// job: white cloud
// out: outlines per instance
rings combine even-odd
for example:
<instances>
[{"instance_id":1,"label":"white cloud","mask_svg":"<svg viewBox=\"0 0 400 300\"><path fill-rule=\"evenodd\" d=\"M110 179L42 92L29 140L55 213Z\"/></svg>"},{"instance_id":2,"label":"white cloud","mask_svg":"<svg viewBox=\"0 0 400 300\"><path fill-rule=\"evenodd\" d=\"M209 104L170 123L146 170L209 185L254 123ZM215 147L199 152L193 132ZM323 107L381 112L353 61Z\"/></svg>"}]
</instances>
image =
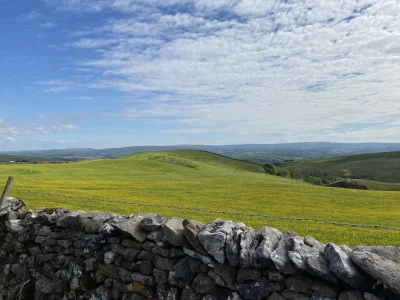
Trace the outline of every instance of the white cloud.
<instances>
[{"instance_id":1,"label":"white cloud","mask_svg":"<svg viewBox=\"0 0 400 300\"><path fill-rule=\"evenodd\" d=\"M41 123L36 121L18 121L0 118L0 135L25 136L35 134L45 134L53 132L59 132L78 129L80 125L72 124L67 124L59 122L52 123L52 122ZM15 139L15 137L6 136L8 140Z\"/></svg>"},{"instance_id":2,"label":"white cloud","mask_svg":"<svg viewBox=\"0 0 400 300\"><path fill-rule=\"evenodd\" d=\"M50 29L56 26L56 24L52 22L47 22L39 24L39 26L46 29Z\"/></svg>"},{"instance_id":3,"label":"white cloud","mask_svg":"<svg viewBox=\"0 0 400 300\"><path fill-rule=\"evenodd\" d=\"M29 22L31 21L35 21L41 19L43 16L43 14L34 10L20 16L19 19L21 21Z\"/></svg>"},{"instance_id":4,"label":"white cloud","mask_svg":"<svg viewBox=\"0 0 400 300\"><path fill-rule=\"evenodd\" d=\"M66 91L70 90L78 85L78 84L75 83L71 81L57 80L50 80L48 81L39 81L35 82L35 84L43 87L43 91L48 92L55 92L53 93L59 92Z\"/></svg>"},{"instance_id":5,"label":"white cloud","mask_svg":"<svg viewBox=\"0 0 400 300\"><path fill-rule=\"evenodd\" d=\"M11 143L15 142L17 140L14 138L10 137L6 137L6 140Z\"/></svg>"},{"instance_id":6,"label":"white cloud","mask_svg":"<svg viewBox=\"0 0 400 300\"><path fill-rule=\"evenodd\" d=\"M125 13L125 17L106 20L102 26L73 37L67 45L93 50L93 58L80 61L79 65L101 75L101 79L84 82L52 81L39 83L45 90L55 92L80 87L110 89L136 93L156 93L157 97L139 99L123 112L126 117L142 120L157 119L185 128L179 130L196 132L217 130L266 142L268 138L278 136L276 141L312 139L368 140L382 138L397 139L395 123L400 117L400 84L398 80L400 73L400 24L396 15L400 10L400 4L393 1L352 0L339 2L333 1L194 0L192 10L178 8L192 2L182 0L150 1L138 0L60 0L51 2L64 9L96 12L111 9ZM366 122L387 122L388 126L380 129L343 131L343 126Z\"/></svg>"}]
</instances>

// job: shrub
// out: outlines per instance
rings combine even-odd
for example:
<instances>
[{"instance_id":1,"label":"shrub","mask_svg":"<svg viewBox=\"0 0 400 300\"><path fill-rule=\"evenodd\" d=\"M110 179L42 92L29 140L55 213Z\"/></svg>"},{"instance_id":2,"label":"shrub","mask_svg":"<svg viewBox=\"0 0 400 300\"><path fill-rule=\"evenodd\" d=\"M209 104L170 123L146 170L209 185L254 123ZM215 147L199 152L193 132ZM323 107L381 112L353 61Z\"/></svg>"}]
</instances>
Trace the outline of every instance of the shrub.
<instances>
[{"instance_id":1,"label":"shrub","mask_svg":"<svg viewBox=\"0 0 400 300\"><path fill-rule=\"evenodd\" d=\"M273 175L278 175L279 171L277 167L274 164L270 163L265 163L263 166L264 169L266 173Z\"/></svg>"}]
</instances>

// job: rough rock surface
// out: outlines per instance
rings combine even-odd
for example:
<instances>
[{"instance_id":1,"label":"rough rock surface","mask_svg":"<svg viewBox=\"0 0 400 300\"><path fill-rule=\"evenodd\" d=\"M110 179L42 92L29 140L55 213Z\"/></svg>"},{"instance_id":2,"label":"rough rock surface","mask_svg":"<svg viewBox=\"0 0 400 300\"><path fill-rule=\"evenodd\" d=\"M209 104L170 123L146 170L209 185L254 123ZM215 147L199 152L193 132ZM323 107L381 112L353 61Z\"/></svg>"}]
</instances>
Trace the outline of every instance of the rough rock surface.
<instances>
[{"instance_id":1,"label":"rough rock surface","mask_svg":"<svg viewBox=\"0 0 400 300\"><path fill-rule=\"evenodd\" d=\"M6 207L0 208L0 299L53 299L75 299L106 300L110 299L137 300L155 299L180 300L285 300L298 299L325 300L398 300L399 296L399 247L359 247L353 250L347 247L331 244L325 245L309 237L303 238L292 232L281 233L277 230L267 227L256 230L231 221L216 220L204 226L198 221L183 221L178 218L168 219L152 214L125 217L107 213L78 211L74 212L64 208L40 209L35 212L26 210L22 201L8 198Z\"/></svg>"},{"instance_id":2,"label":"rough rock surface","mask_svg":"<svg viewBox=\"0 0 400 300\"><path fill-rule=\"evenodd\" d=\"M203 226L204 226L204 224L198 221L194 220L185 219L182 224L184 228L184 235L188 241L195 251L203 255L207 255L207 253L201 245L198 238L198 234Z\"/></svg>"},{"instance_id":3,"label":"rough rock surface","mask_svg":"<svg viewBox=\"0 0 400 300\"><path fill-rule=\"evenodd\" d=\"M201 244L207 252L211 255L220 263L224 263L226 258L225 251L225 245L227 237L232 231L233 225L235 224L231 221L216 220L208 224L201 229L198 235L198 238Z\"/></svg>"},{"instance_id":4,"label":"rough rock surface","mask_svg":"<svg viewBox=\"0 0 400 300\"><path fill-rule=\"evenodd\" d=\"M243 232L240 243L241 250L240 255L240 262L242 266L249 267L267 268L267 267L271 268L273 266L273 262L271 259L271 255L273 251L277 248L282 235L280 231L276 229L268 227L262 227L259 231L255 231L250 228Z\"/></svg>"},{"instance_id":5,"label":"rough rock surface","mask_svg":"<svg viewBox=\"0 0 400 300\"><path fill-rule=\"evenodd\" d=\"M114 227L122 232L123 232L130 235L139 242L142 243L146 240L146 234L142 229L140 226L140 222L144 219L142 217L138 216L121 223L114 225Z\"/></svg>"},{"instance_id":6,"label":"rough rock surface","mask_svg":"<svg viewBox=\"0 0 400 300\"><path fill-rule=\"evenodd\" d=\"M349 285L354 288L362 291L366 291L371 290L375 280L364 272L354 264L350 257L351 249L346 246L338 246L332 243L328 243L324 250L324 255L326 259L329 264L330 270L335 273L338 278Z\"/></svg>"},{"instance_id":7,"label":"rough rock surface","mask_svg":"<svg viewBox=\"0 0 400 300\"><path fill-rule=\"evenodd\" d=\"M396 293L400 295L400 247L388 246L379 246L365 247L356 247L351 253L351 257L355 264L373 277L386 285Z\"/></svg>"},{"instance_id":8,"label":"rough rock surface","mask_svg":"<svg viewBox=\"0 0 400 300\"><path fill-rule=\"evenodd\" d=\"M290 231L285 231L281 239L277 248L272 252L271 257L272 260L279 271L285 274L299 274L300 272L299 271L289 259L289 251L291 247L290 238L293 237L297 236L297 233Z\"/></svg>"},{"instance_id":9,"label":"rough rock surface","mask_svg":"<svg viewBox=\"0 0 400 300\"><path fill-rule=\"evenodd\" d=\"M178 246L183 246L186 244L186 240L184 234L183 220L177 217L173 217L175 218L170 219L162 228L164 234L167 240L171 245Z\"/></svg>"}]
</instances>

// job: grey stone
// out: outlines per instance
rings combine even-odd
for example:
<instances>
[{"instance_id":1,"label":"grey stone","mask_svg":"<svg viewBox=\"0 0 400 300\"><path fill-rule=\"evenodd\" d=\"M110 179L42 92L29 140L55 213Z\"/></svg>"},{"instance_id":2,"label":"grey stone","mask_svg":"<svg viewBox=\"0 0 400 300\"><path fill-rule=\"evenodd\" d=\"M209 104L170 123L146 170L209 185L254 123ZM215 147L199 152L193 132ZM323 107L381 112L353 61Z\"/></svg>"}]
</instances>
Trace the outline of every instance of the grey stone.
<instances>
[{"instance_id":1,"label":"grey stone","mask_svg":"<svg viewBox=\"0 0 400 300\"><path fill-rule=\"evenodd\" d=\"M184 235L189 243L197 253L199 253L203 255L207 255L207 253L204 249L200 243L198 239L198 234L203 226L204 226L204 224L198 221L193 220L185 219L182 224L184 228Z\"/></svg>"},{"instance_id":2,"label":"grey stone","mask_svg":"<svg viewBox=\"0 0 400 300\"><path fill-rule=\"evenodd\" d=\"M213 291L215 287L215 283L214 282L207 274L203 273L199 273L193 281L192 286L195 292L203 294L208 293L209 293Z\"/></svg>"},{"instance_id":3,"label":"grey stone","mask_svg":"<svg viewBox=\"0 0 400 300\"><path fill-rule=\"evenodd\" d=\"M140 260L146 260L151 262L155 261L154 260L155 255L153 253L146 251L140 251L138 255L137 254L137 259Z\"/></svg>"},{"instance_id":4,"label":"grey stone","mask_svg":"<svg viewBox=\"0 0 400 300\"><path fill-rule=\"evenodd\" d=\"M214 266L214 270L217 275L226 283L228 287L233 287L235 284L238 276L237 273L237 269L238 268L227 265L215 263Z\"/></svg>"},{"instance_id":5,"label":"grey stone","mask_svg":"<svg viewBox=\"0 0 400 300\"><path fill-rule=\"evenodd\" d=\"M111 244L119 244L121 243L121 239L117 237L112 237L108 238L108 243Z\"/></svg>"},{"instance_id":6,"label":"grey stone","mask_svg":"<svg viewBox=\"0 0 400 300\"><path fill-rule=\"evenodd\" d=\"M14 234L20 234L29 230L29 227L27 227L23 226L23 224L21 220L11 220L6 222L6 226L9 232L13 233Z\"/></svg>"},{"instance_id":7,"label":"grey stone","mask_svg":"<svg viewBox=\"0 0 400 300\"><path fill-rule=\"evenodd\" d=\"M225 246L225 252L227 259L232 266L239 266L240 264L240 242L242 234L246 229L246 226L242 223L237 223L232 227L232 231L227 235Z\"/></svg>"},{"instance_id":8,"label":"grey stone","mask_svg":"<svg viewBox=\"0 0 400 300\"><path fill-rule=\"evenodd\" d=\"M104 223L110 220L114 217L114 215L110 213L94 212L86 212L79 215L79 220L81 227L83 227L86 233L94 234L99 232Z\"/></svg>"},{"instance_id":9,"label":"grey stone","mask_svg":"<svg viewBox=\"0 0 400 300\"><path fill-rule=\"evenodd\" d=\"M288 290L292 291L297 293L312 294L311 286L313 285L313 280L310 279L305 277L299 276L294 276L290 277L285 280L285 284Z\"/></svg>"},{"instance_id":10,"label":"grey stone","mask_svg":"<svg viewBox=\"0 0 400 300\"><path fill-rule=\"evenodd\" d=\"M220 263L224 263L226 258L225 251L225 245L227 237L232 231L232 227L236 225L231 221L216 220L208 224L203 227L198 234L198 238L200 242L204 249Z\"/></svg>"},{"instance_id":11,"label":"grey stone","mask_svg":"<svg viewBox=\"0 0 400 300\"><path fill-rule=\"evenodd\" d=\"M146 239L147 235L139 225L142 220L142 217L138 216L118 224L113 225L116 229L126 234L130 235L136 240L140 243L143 243Z\"/></svg>"},{"instance_id":12,"label":"grey stone","mask_svg":"<svg viewBox=\"0 0 400 300\"><path fill-rule=\"evenodd\" d=\"M144 214L140 216L143 218L141 222L140 223L141 228L142 228L147 231L151 232L155 231L159 229L166 223L167 223L168 219L162 216L155 214Z\"/></svg>"},{"instance_id":13,"label":"grey stone","mask_svg":"<svg viewBox=\"0 0 400 300\"><path fill-rule=\"evenodd\" d=\"M216 273L213 269L210 269L208 273L207 273L209 277L213 279L216 284L220 286L225 287L227 286L227 283L217 274Z\"/></svg>"},{"instance_id":14,"label":"grey stone","mask_svg":"<svg viewBox=\"0 0 400 300\"><path fill-rule=\"evenodd\" d=\"M282 291L281 294L283 297L289 300L309 300L310 298L310 297L304 294L291 291L286 289L287 290Z\"/></svg>"},{"instance_id":15,"label":"grey stone","mask_svg":"<svg viewBox=\"0 0 400 300\"><path fill-rule=\"evenodd\" d=\"M314 281L311 286L311 290L312 290L319 295L320 295L326 298L333 299L337 299L341 291L341 289L336 285L330 284L326 282L319 280L314 280Z\"/></svg>"},{"instance_id":16,"label":"grey stone","mask_svg":"<svg viewBox=\"0 0 400 300\"><path fill-rule=\"evenodd\" d=\"M177 287L167 285L157 286L157 295L159 300L178 300L179 298L179 291Z\"/></svg>"},{"instance_id":17,"label":"grey stone","mask_svg":"<svg viewBox=\"0 0 400 300\"><path fill-rule=\"evenodd\" d=\"M158 245L160 245L164 244L167 240L164 235L164 233L162 229L161 229L151 232L147 235L147 239L154 242Z\"/></svg>"},{"instance_id":18,"label":"grey stone","mask_svg":"<svg viewBox=\"0 0 400 300\"><path fill-rule=\"evenodd\" d=\"M373 246L371 247L356 247L351 253L351 258L356 265L364 271L390 288L395 294L400 295L400 247L390 246Z\"/></svg>"},{"instance_id":19,"label":"grey stone","mask_svg":"<svg viewBox=\"0 0 400 300\"><path fill-rule=\"evenodd\" d=\"M128 239L124 239L121 244L121 245L125 247L130 248L137 250L141 250L142 249L142 245L139 243L133 240Z\"/></svg>"},{"instance_id":20,"label":"grey stone","mask_svg":"<svg viewBox=\"0 0 400 300\"><path fill-rule=\"evenodd\" d=\"M175 218L170 219L162 228L164 235L166 239L171 245L178 246L185 246L186 244L186 240L184 234L183 220L177 217L173 217Z\"/></svg>"},{"instance_id":21,"label":"grey stone","mask_svg":"<svg viewBox=\"0 0 400 300\"><path fill-rule=\"evenodd\" d=\"M290 237L291 249L288 254L289 258L294 265L299 269L307 272L313 275L335 283L337 283L337 278L330 270L328 263L325 259L324 255L324 251L325 245L316 240L309 236L307 236L304 238L298 236Z\"/></svg>"},{"instance_id":22,"label":"grey stone","mask_svg":"<svg viewBox=\"0 0 400 300\"><path fill-rule=\"evenodd\" d=\"M181 250L177 248L172 248L170 252L170 258L181 258L185 257L185 253Z\"/></svg>"},{"instance_id":23,"label":"grey stone","mask_svg":"<svg viewBox=\"0 0 400 300\"><path fill-rule=\"evenodd\" d=\"M112 265L99 265L99 271L105 275L110 278L117 279L119 279L119 272L120 268Z\"/></svg>"},{"instance_id":24,"label":"grey stone","mask_svg":"<svg viewBox=\"0 0 400 300\"><path fill-rule=\"evenodd\" d=\"M52 232L50 227L46 226L40 226L39 224L35 224L33 231L33 232L35 235L46 236L50 234Z\"/></svg>"},{"instance_id":25,"label":"grey stone","mask_svg":"<svg viewBox=\"0 0 400 300\"><path fill-rule=\"evenodd\" d=\"M156 268L161 270L170 271L173 265L174 261L171 259L167 258L157 255L154 256L154 261L153 263L155 267Z\"/></svg>"},{"instance_id":26,"label":"grey stone","mask_svg":"<svg viewBox=\"0 0 400 300\"><path fill-rule=\"evenodd\" d=\"M261 282L252 282L250 283L244 283L239 285L239 290L238 292L242 299L247 300L255 300L259 299L261 300L264 296L264 284Z\"/></svg>"},{"instance_id":27,"label":"grey stone","mask_svg":"<svg viewBox=\"0 0 400 300\"><path fill-rule=\"evenodd\" d=\"M114 252L110 251L104 253L104 263L106 264L110 264L114 262L115 254Z\"/></svg>"},{"instance_id":28,"label":"grey stone","mask_svg":"<svg viewBox=\"0 0 400 300\"><path fill-rule=\"evenodd\" d=\"M40 265L45 262L53 260L56 256L56 254L52 253L49 254L37 255L36 260L36 264Z\"/></svg>"},{"instance_id":29,"label":"grey stone","mask_svg":"<svg viewBox=\"0 0 400 300\"><path fill-rule=\"evenodd\" d=\"M265 273L266 278L270 281L279 281L277 282L283 281L285 280L285 276L281 273L279 271L267 270Z\"/></svg>"},{"instance_id":30,"label":"grey stone","mask_svg":"<svg viewBox=\"0 0 400 300\"><path fill-rule=\"evenodd\" d=\"M72 241L68 240L57 240L57 244L65 248L68 248L72 246Z\"/></svg>"},{"instance_id":31,"label":"grey stone","mask_svg":"<svg viewBox=\"0 0 400 300\"><path fill-rule=\"evenodd\" d=\"M46 242L47 238L48 237L42 236L36 236L35 241L35 243L40 244L44 244Z\"/></svg>"},{"instance_id":32,"label":"grey stone","mask_svg":"<svg viewBox=\"0 0 400 300\"><path fill-rule=\"evenodd\" d=\"M339 300L365 300L362 293L357 291L345 291L341 293L338 299Z\"/></svg>"},{"instance_id":33,"label":"grey stone","mask_svg":"<svg viewBox=\"0 0 400 300\"><path fill-rule=\"evenodd\" d=\"M376 295L371 293L365 292L364 295L365 300L384 300L384 297L379 295Z\"/></svg>"},{"instance_id":34,"label":"grey stone","mask_svg":"<svg viewBox=\"0 0 400 300\"><path fill-rule=\"evenodd\" d=\"M11 272L15 274L18 279L25 281L29 279L30 279L31 275L27 266L19 263L18 263L11 265Z\"/></svg>"},{"instance_id":35,"label":"grey stone","mask_svg":"<svg viewBox=\"0 0 400 300\"><path fill-rule=\"evenodd\" d=\"M168 274L170 274L166 271L157 269L153 269L153 273L154 279L157 285L163 285L168 282Z\"/></svg>"},{"instance_id":36,"label":"grey stone","mask_svg":"<svg viewBox=\"0 0 400 300\"><path fill-rule=\"evenodd\" d=\"M153 277L151 276L147 276L140 273L132 273L131 277L133 282L134 281L135 281L140 283L144 285L148 285L151 286L155 285L155 282Z\"/></svg>"},{"instance_id":37,"label":"grey stone","mask_svg":"<svg viewBox=\"0 0 400 300\"><path fill-rule=\"evenodd\" d=\"M255 268L242 268L238 270L237 275L237 282L239 283L243 283L247 281L254 281L258 280L261 276L260 270Z\"/></svg>"},{"instance_id":38,"label":"grey stone","mask_svg":"<svg viewBox=\"0 0 400 300\"><path fill-rule=\"evenodd\" d=\"M266 299L269 300L284 300L286 299L282 297L279 293L274 292Z\"/></svg>"},{"instance_id":39,"label":"grey stone","mask_svg":"<svg viewBox=\"0 0 400 300\"><path fill-rule=\"evenodd\" d=\"M277 292L281 291L283 290L285 286L283 282L266 282L264 290L264 293Z\"/></svg>"},{"instance_id":40,"label":"grey stone","mask_svg":"<svg viewBox=\"0 0 400 300\"><path fill-rule=\"evenodd\" d=\"M173 285L175 285L182 288L183 287L187 285L192 281L193 277L193 275L190 269L189 260L188 258L183 258L173 265L170 271L169 276L169 283Z\"/></svg>"},{"instance_id":41,"label":"grey stone","mask_svg":"<svg viewBox=\"0 0 400 300\"><path fill-rule=\"evenodd\" d=\"M182 289L182 294L181 292L180 300L199 300L203 297L201 295L197 294L194 290L194 289L189 286L186 286L186 287Z\"/></svg>"},{"instance_id":42,"label":"grey stone","mask_svg":"<svg viewBox=\"0 0 400 300\"><path fill-rule=\"evenodd\" d=\"M156 247L152 248L151 252L155 254L157 254L161 256L169 258L171 255L171 249L162 247L163 246L158 246L160 247Z\"/></svg>"},{"instance_id":43,"label":"grey stone","mask_svg":"<svg viewBox=\"0 0 400 300\"><path fill-rule=\"evenodd\" d=\"M76 277L73 277L70 282L70 289L73 290L80 290L81 286L80 283L80 279Z\"/></svg>"},{"instance_id":44,"label":"grey stone","mask_svg":"<svg viewBox=\"0 0 400 300\"><path fill-rule=\"evenodd\" d=\"M85 271L90 272L90 271L94 271L96 266L95 263L95 259L93 258L89 258L84 261L85 267Z\"/></svg>"},{"instance_id":45,"label":"grey stone","mask_svg":"<svg viewBox=\"0 0 400 300\"><path fill-rule=\"evenodd\" d=\"M152 263L148 261L140 261L139 264L140 268L140 272L145 275L152 275L153 271L154 268Z\"/></svg>"},{"instance_id":46,"label":"grey stone","mask_svg":"<svg viewBox=\"0 0 400 300\"><path fill-rule=\"evenodd\" d=\"M297 236L297 233L290 231L285 231L282 236L278 246L271 254L271 258L274 263L276 268L281 272L285 274L292 275L299 274L299 271L293 264L289 259L289 255L288 254L291 247L290 240L291 237Z\"/></svg>"},{"instance_id":47,"label":"grey stone","mask_svg":"<svg viewBox=\"0 0 400 300\"><path fill-rule=\"evenodd\" d=\"M213 295L205 295L200 299L203 300L218 300L218 298Z\"/></svg>"},{"instance_id":48,"label":"grey stone","mask_svg":"<svg viewBox=\"0 0 400 300\"><path fill-rule=\"evenodd\" d=\"M333 300L335 299L327 298L317 293L313 293L310 298L310 300Z\"/></svg>"},{"instance_id":49,"label":"grey stone","mask_svg":"<svg viewBox=\"0 0 400 300\"><path fill-rule=\"evenodd\" d=\"M77 211L73 212L70 212L63 215L58 218L56 222L56 226L66 228L70 228L72 229L79 228L81 225L79 221L79 215L84 212L82 211Z\"/></svg>"},{"instance_id":50,"label":"grey stone","mask_svg":"<svg viewBox=\"0 0 400 300\"><path fill-rule=\"evenodd\" d=\"M225 299L228 300L242 300L239 294L235 292L233 292Z\"/></svg>"},{"instance_id":51,"label":"grey stone","mask_svg":"<svg viewBox=\"0 0 400 300\"><path fill-rule=\"evenodd\" d=\"M350 257L351 249L346 246L338 246L332 243L330 243L325 246L324 253L325 258L328 262L330 270L342 281L346 283L352 287L359 290L366 291L370 290L373 285L375 280L360 269L354 264Z\"/></svg>"},{"instance_id":52,"label":"grey stone","mask_svg":"<svg viewBox=\"0 0 400 300\"><path fill-rule=\"evenodd\" d=\"M254 254L253 253L252 265L256 267L267 268L272 268L274 265L271 259L271 255L274 250L278 247L282 234L280 231L274 228L264 226L260 230L256 232L256 236L255 241L251 244L251 248Z\"/></svg>"},{"instance_id":53,"label":"grey stone","mask_svg":"<svg viewBox=\"0 0 400 300\"><path fill-rule=\"evenodd\" d=\"M43 275L39 274L37 274L36 277L36 289L41 292L45 294L50 294L53 292L54 288L54 281L49 278Z\"/></svg>"}]
</instances>

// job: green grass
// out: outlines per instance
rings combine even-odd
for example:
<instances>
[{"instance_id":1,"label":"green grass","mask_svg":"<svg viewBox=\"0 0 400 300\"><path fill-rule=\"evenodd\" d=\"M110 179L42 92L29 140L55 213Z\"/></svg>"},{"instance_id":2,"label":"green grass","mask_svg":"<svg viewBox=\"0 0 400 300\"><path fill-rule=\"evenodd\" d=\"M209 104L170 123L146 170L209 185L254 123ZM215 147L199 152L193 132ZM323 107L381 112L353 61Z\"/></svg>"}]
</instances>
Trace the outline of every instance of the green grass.
<instances>
[{"instance_id":1,"label":"green grass","mask_svg":"<svg viewBox=\"0 0 400 300\"><path fill-rule=\"evenodd\" d=\"M96 197L126 201L138 201L150 204L179 205L185 208L191 207L252 214L263 214L280 217L313 218L332 221L400 227L400 192L361 191L313 186L304 182L264 174L259 165L237 161L202 151L188 150L141 153L112 160L101 160L67 164L19 165L0 165L0 179L4 182L10 175L15 177L14 187L18 188L83 197ZM171 209L163 207L150 207L126 204L119 204L96 201L47 196L12 191L11 195L25 200L30 208L49 207L64 207L75 209L109 211L124 214L151 212L159 213L168 217L177 216L184 218L193 218L205 222L218 218L231 219L242 222L252 227L271 226L282 230L293 230L302 235L310 235L325 243L331 241L339 244L358 245L387 244L400 245L400 231L328 225L311 221L287 221L254 217L242 217L225 214L208 213L196 211Z\"/></svg>"}]
</instances>

